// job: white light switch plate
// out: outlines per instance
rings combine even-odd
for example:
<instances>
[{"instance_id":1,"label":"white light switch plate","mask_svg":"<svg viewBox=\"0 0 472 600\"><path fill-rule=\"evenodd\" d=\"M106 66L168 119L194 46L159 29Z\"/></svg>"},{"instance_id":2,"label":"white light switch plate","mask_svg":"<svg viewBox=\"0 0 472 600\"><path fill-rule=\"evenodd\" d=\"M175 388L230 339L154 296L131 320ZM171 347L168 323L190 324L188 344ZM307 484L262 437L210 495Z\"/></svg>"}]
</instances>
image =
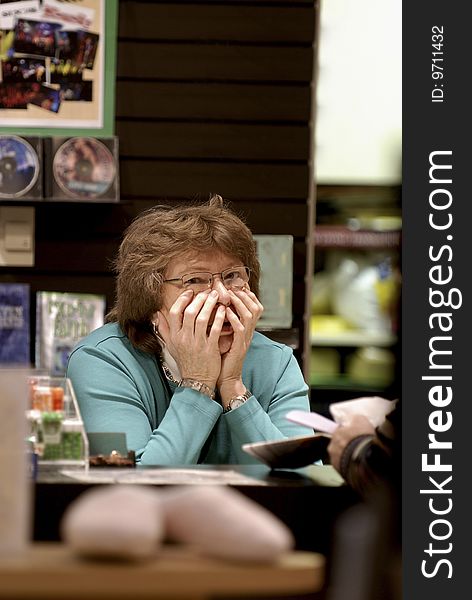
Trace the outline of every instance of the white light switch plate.
<instances>
[{"instance_id":1,"label":"white light switch plate","mask_svg":"<svg viewBox=\"0 0 472 600\"><path fill-rule=\"evenodd\" d=\"M19 207L13 206L0 206L0 266L34 266L34 242L35 220L35 211L34 207L23 206Z\"/></svg>"}]
</instances>

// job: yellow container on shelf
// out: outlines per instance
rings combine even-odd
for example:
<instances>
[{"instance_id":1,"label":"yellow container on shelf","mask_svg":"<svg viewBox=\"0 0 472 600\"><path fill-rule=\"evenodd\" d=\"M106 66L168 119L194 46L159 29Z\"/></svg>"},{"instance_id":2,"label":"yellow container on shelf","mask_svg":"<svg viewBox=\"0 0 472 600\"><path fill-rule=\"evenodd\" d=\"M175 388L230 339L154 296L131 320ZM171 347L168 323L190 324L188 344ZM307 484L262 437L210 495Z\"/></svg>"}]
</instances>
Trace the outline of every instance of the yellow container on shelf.
<instances>
[{"instance_id":1,"label":"yellow container on shelf","mask_svg":"<svg viewBox=\"0 0 472 600\"><path fill-rule=\"evenodd\" d=\"M310 379L313 380L331 379L339 376L340 372L340 355L338 351L333 348L319 347L314 347L311 349L310 362Z\"/></svg>"},{"instance_id":2,"label":"yellow container on shelf","mask_svg":"<svg viewBox=\"0 0 472 600\"><path fill-rule=\"evenodd\" d=\"M348 357L346 361L346 372L350 379L358 383L369 384L379 386L389 386L394 380L395 358L394 353L387 349L370 346L359 348Z\"/></svg>"},{"instance_id":3,"label":"yellow container on shelf","mask_svg":"<svg viewBox=\"0 0 472 600\"><path fill-rule=\"evenodd\" d=\"M321 314L311 315L310 322L310 333L312 336L321 335L334 335L348 331L352 331L353 327L347 320L342 317L337 315Z\"/></svg>"}]
</instances>

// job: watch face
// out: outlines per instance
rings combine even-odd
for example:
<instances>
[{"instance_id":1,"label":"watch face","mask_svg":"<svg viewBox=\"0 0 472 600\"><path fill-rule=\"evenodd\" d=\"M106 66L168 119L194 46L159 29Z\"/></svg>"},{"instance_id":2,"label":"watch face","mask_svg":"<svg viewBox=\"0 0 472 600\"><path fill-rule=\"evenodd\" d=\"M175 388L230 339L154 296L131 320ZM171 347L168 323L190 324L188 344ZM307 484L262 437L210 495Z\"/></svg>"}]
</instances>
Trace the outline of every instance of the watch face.
<instances>
[{"instance_id":1,"label":"watch face","mask_svg":"<svg viewBox=\"0 0 472 600\"><path fill-rule=\"evenodd\" d=\"M237 408L243 404L244 404L244 400L237 398L233 400L230 405L232 410Z\"/></svg>"}]
</instances>

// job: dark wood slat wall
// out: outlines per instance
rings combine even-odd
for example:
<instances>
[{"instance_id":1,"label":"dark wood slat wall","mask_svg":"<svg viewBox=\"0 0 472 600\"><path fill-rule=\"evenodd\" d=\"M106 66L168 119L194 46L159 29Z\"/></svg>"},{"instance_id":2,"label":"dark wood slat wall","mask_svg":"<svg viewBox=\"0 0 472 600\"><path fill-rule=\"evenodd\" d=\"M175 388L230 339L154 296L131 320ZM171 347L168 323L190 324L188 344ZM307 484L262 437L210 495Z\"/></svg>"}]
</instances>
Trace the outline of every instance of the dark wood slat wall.
<instances>
[{"instance_id":1,"label":"dark wood slat wall","mask_svg":"<svg viewBox=\"0 0 472 600\"><path fill-rule=\"evenodd\" d=\"M140 118L152 118L156 120L175 120L183 122L182 114L186 115L186 119L195 122L203 121L209 123L230 120L234 123L255 121L262 123L274 121L298 124L298 118L302 125L307 126L303 116L310 113L311 92L309 86L284 86L268 83L247 84L241 83L180 81L176 82L161 81L152 85L148 82L127 80L122 77L117 83L116 102L116 114L118 122L127 119L132 121L139 106Z\"/></svg>"},{"instance_id":2,"label":"dark wood slat wall","mask_svg":"<svg viewBox=\"0 0 472 600\"><path fill-rule=\"evenodd\" d=\"M273 45L263 46L211 44L205 43L198 45L181 42L163 44L159 43L141 42L137 40L120 42L118 53L119 74L123 77L134 78L162 79L167 80L242 81L250 83L259 81L297 84L302 84L310 74L307 64L311 56L311 48L293 48Z\"/></svg>"},{"instance_id":3,"label":"dark wood slat wall","mask_svg":"<svg viewBox=\"0 0 472 600\"><path fill-rule=\"evenodd\" d=\"M198 198L205 200L211 192L218 192L229 200L255 233L293 234L295 243L294 261L293 324L300 331L298 359L305 342L306 279L311 249L306 243L311 231L313 188L310 149L317 2L311 0L291 1L201 0L168 2L120 1L116 95L116 133L119 138L121 204L85 204L45 203L36 205L36 265L31 269L0 270L0 279L30 282L33 292L40 289L98 292L106 294L109 307L114 297L113 275L110 266L125 227L141 211L161 201L176 204Z\"/></svg>"}]
</instances>

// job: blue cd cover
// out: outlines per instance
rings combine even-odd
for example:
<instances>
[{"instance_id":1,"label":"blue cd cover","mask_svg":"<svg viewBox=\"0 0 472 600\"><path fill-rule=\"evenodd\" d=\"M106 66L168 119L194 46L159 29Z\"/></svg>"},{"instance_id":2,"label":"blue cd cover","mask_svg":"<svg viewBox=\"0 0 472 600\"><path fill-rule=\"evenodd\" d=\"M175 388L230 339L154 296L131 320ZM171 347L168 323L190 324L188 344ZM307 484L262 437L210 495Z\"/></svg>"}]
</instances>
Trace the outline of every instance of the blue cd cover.
<instances>
[{"instance_id":1,"label":"blue cd cover","mask_svg":"<svg viewBox=\"0 0 472 600\"><path fill-rule=\"evenodd\" d=\"M30 292L29 285L25 284L7 283L0 283L0 364L19 365L26 365L30 363L30 325L29 321L30 309Z\"/></svg>"}]
</instances>

